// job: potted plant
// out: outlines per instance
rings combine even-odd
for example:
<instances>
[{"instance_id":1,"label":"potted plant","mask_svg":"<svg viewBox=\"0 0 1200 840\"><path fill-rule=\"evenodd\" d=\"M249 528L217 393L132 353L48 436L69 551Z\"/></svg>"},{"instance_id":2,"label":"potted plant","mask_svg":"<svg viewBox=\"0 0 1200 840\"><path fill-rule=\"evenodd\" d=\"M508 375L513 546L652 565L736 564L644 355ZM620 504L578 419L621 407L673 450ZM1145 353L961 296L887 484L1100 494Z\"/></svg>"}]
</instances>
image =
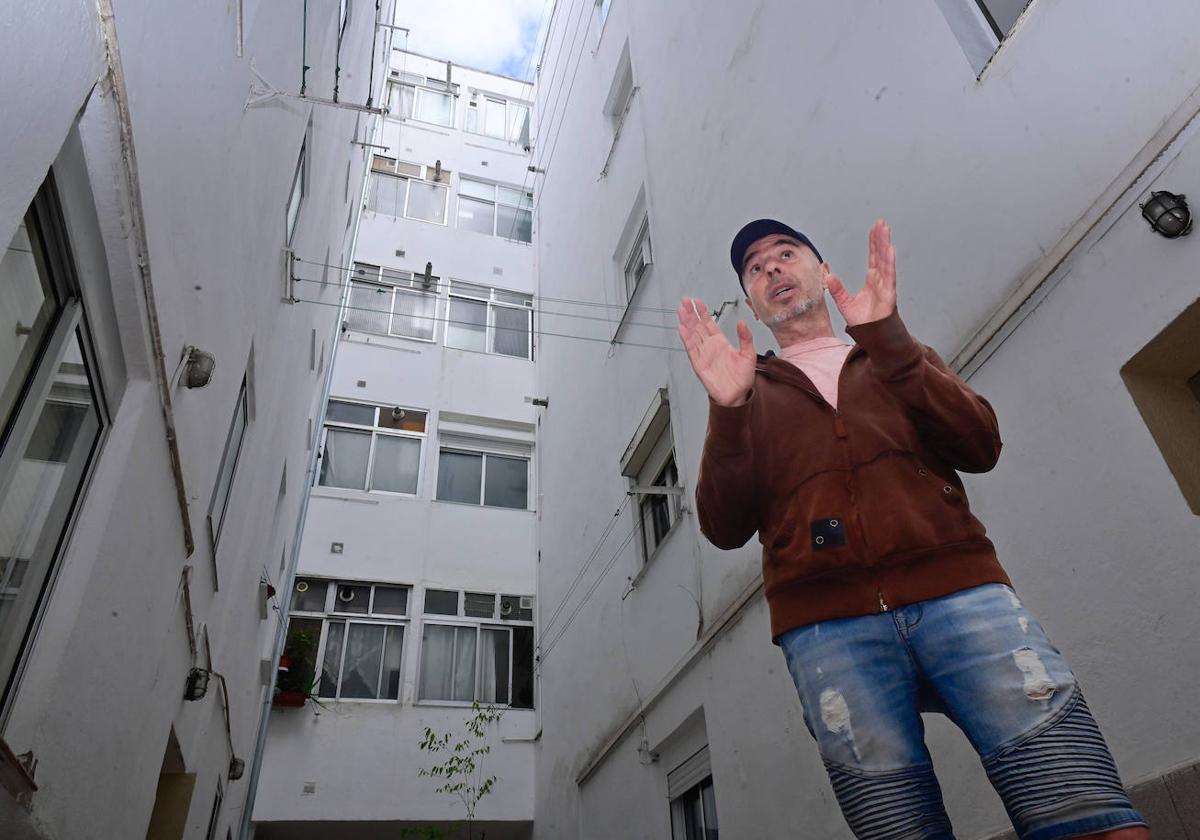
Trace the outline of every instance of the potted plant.
<instances>
[{"instance_id":1,"label":"potted plant","mask_svg":"<svg viewBox=\"0 0 1200 840\"><path fill-rule=\"evenodd\" d=\"M276 691L273 698L273 705L287 707L303 707L316 685L316 676L315 657L317 646L317 641L312 634L305 631L297 631L289 635L280 658L280 667L276 682Z\"/></svg>"}]
</instances>

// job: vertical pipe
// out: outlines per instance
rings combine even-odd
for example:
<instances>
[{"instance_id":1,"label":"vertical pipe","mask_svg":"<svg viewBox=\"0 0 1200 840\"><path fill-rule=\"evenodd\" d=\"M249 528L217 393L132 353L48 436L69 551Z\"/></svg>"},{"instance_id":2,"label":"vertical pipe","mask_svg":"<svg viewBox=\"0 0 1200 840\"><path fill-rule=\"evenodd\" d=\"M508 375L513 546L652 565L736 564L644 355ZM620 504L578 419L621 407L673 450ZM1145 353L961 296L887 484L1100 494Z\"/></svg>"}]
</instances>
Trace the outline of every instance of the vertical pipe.
<instances>
[{"instance_id":1,"label":"vertical pipe","mask_svg":"<svg viewBox=\"0 0 1200 840\"><path fill-rule=\"evenodd\" d=\"M300 95L304 96L306 92L306 75L309 68L307 64L306 50L307 46L307 14L308 0L304 0L303 6L302 29L302 79L300 89Z\"/></svg>"},{"instance_id":2,"label":"vertical pipe","mask_svg":"<svg viewBox=\"0 0 1200 840\"><path fill-rule=\"evenodd\" d=\"M300 551L320 448L318 444L322 424L318 421L314 427L312 449L305 477L305 490L293 536L290 556L285 577L281 581L279 623L276 630L271 663L277 662L286 640L290 596L298 567ZM247 786L247 792L239 822L238 840L249 840L252 836L252 817L268 732L268 726L275 683L274 674L261 703L259 723ZM323 413L332 389L334 370L345 307L349 305L350 281L347 273L340 301L341 308L333 328L330 354L322 387L321 413L316 420L323 421ZM360 229L361 213L369 184L369 168L365 171L358 200L350 253L355 254ZM376 115L372 136L380 130L383 123L382 116ZM390 62L391 48L393 37L389 28L386 61Z\"/></svg>"}]
</instances>

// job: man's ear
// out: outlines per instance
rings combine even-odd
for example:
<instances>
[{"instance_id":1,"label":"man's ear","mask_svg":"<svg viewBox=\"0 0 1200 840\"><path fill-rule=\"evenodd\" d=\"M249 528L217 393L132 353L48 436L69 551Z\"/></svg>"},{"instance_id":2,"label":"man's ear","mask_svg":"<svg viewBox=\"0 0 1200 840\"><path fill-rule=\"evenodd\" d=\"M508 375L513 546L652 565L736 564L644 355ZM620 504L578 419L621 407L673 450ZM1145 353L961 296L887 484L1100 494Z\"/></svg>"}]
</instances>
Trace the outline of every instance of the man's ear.
<instances>
[{"instance_id":1,"label":"man's ear","mask_svg":"<svg viewBox=\"0 0 1200 840\"><path fill-rule=\"evenodd\" d=\"M747 306L751 312L754 316L755 320L760 320L758 315L751 300L748 295L744 299Z\"/></svg>"},{"instance_id":2,"label":"man's ear","mask_svg":"<svg viewBox=\"0 0 1200 840\"><path fill-rule=\"evenodd\" d=\"M821 262L822 276L822 285L827 291L827 279L831 273L831 270L828 262Z\"/></svg>"}]
</instances>

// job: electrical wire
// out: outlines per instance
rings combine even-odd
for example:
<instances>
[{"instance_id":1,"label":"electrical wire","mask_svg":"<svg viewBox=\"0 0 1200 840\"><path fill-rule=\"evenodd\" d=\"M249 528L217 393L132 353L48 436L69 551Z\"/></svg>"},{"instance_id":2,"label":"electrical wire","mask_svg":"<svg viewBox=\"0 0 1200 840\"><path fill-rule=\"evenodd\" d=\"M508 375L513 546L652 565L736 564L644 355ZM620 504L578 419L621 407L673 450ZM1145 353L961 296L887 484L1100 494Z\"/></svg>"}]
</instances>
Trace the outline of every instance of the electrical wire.
<instances>
[{"instance_id":1,"label":"electrical wire","mask_svg":"<svg viewBox=\"0 0 1200 840\"><path fill-rule=\"evenodd\" d=\"M532 312L541 316L566 318L604 323L615 328L620 322L614 318L546 310L540 306L524 306L500 303L503 307L519 311ZM627 327L641 327L676 332L678 328L672 325L656 324L626 320L623 325ZM322 286L344 287L345 284L298 277L292 277L296 281ZM421 292L400 287L378 287L376 293L389 296L394 288L412 294ZM464 297L460 299L481 303L489 302L478 298ZM377 312L381 315L390 313L365 307L370 311ZM430 317L428 316L404 315L404 317ZM431 299L440 301L440 297Z\"/></svg>"},{"instance_id":2,"label":"electrical wire","mask_svg":"<svg viewBox=\"0 0 1200 840\"><path fill-rule=\"evenodd\" d=\"M568 10L563 19L562 36L558 41L555 55L548 64L555 69L544 92L544 96L540 97L543 108L547 116L545 123L547 127L553 124L553 116L557 111L557 105L560 100L562 91L566 84L567 71L563 69L562 78L556 88L555 83L558 73L559 59L568 40L567 34L571 27L571 16L576 10L573 4ZM578 38L580 24L590 4L587 0L582 0L579 7L579 14L574 21L575 28L571 38L571 48L573 49ZM547 32L548 39L552 32ZM561 64L564 68L569 65Z\"/></svg>"},{"instance_id":3,"label":"electrical wire","mask_svg":"<svg viewBox=\"0 0 1200 840\"><path fill-rule=\"evenodd\" d=\"M554 150L566 116L566 110L569 106L570 98L583 58L583 54L595 15L588 16L588 25L584 31L582 39L579 39L579 28L585 15L581 13L577 22L570 49L575 51L578 38L578 49L575 56L575 62L570 83L563 99L561 83L547 123L548 127L553 125L553 115L558 111L558 102L562 102L563 109L558 119L558 123L554 135L554 140L549 157L545 154L543 144L543 151L538 160L534 162L535 170L547 171L549 163L552 159ZM586 0L583 4L583 11L587 10ZM564 68L564 80L567 74Z\"/></svg>"},{"instance_id":4,"label":"electrical wire","mask_svg":"<svg viewBox=\"0 0 1200 840\"><path fill-rule=\"evenodd\" d=\"M670 352L686 352L684 347L672 347L601 337L593 337L535 329L531 330L520 327L491 326L490 329L527 333L532 335L611 344ZM323 306L327 306L354 311L360 311L381 314L378 310L324 301L319 301L292 297L291 302ZM478 327L483 325L473 322L434 316L405 315L406 318L442 323Z\"/></svg>"},{"instance_id":5,"label":"electrical wire","mask_svg":"<svg viewBox=\"0 0 1200 840\"><path fill-rule=\"evenodd\" d=\"M612 304L595 301L590 301L534 295L535 299L541 301L586 307L595 307L613 309L618 309L622 311L659 313L675 315L678 309L658 307L637 306L629 307L623 304ZM318 267L337 269L343 271L352 271L362 263L356 263L348 266L325 263L317 261L307 260L296 257L295 262ZM448 281L434 280L429 287L443 290L451 288ZM327 282L301 278L295 278L307 282ZM482 286L485 284L473 283L469 285ZM413 273L414 280L421 274ZM527 294L522 292L512 292L516 294ZM387 282L378 280L372 281L367 282ZM340 283L328 285L343 285ZM503 289L500 291L512 291Z\"/></svg>"},{"instance_id":6,"label":"electrical wire","mask_svg":"<svg viewBox=\"0 0 1200 840\"><path fill-rule=\"evenodd\" d=\"M375 24L373 28L372 37L371 60L370 59L369 73L368 96L366 104L368 108L373 107L375 53L377 45L377 38L380 26L381 0L376 0L375 5Z\"/></svg>"},{"instance_id":7,"label":"electrical wire","mask_svg":"<svg viewBox=\"0 0 1200 840\"><path fill-rule=\"evenodd\" d=\"M580 12L576 22L574 35L572 36L571 49L574 49L576 41L579 35L579 27L584 17L588 16L588 25L584 33L583 39L579 41L580 48L577 56L575 74L578 72L578 67L582 60L582 54L594 15L590 16L585 15L590 4L586 0L580 0ZM540 167L535 160L531 159L531 165L527 167L526 174L522 181L521 194L529 194L529 181L530 175L535 176ZM562 89L561 82L546 122L547 130L552 123ZM540 195L540 188L534 198L533 205L529 210L531 223L535 217ZM517 222L520 217L520 212L513 213L513 219L508 238L512 239L516 230ZM569 12L565 18L563 37L560 42L558 55L561 55L561 47L566 39L565 35L567 26L569 26ZM550 90L548 90L545 101L550 102ZM575 75L571 81L571 88L573 89ZM555 145L558 137L556 132L555 137ZM566 73L565 68L563 78L565 79ZM550 82L553 86L553 75ZM547 38L551 35L547 31ZM564 102L564 110L566 106Z\"/></svg>"},{"instance_id":8,"label":"electrical wire","mask_svg":"<svg viewBox=\"0 0 1200 840\"><path fill-rule=\"evenodd\" d=\"M539 664L543 667L547 658L564 636L576 617L580 614L607 574L613 567L623 554L625 549L633 539L641 530L641 523L635 521L635 525L624 538L584 595L550 642L548 646L540 646ZM639 519L645 519L644 512Z\"/></svg>"},{"instance_id":9,"label":"electrical wire","mask_svg":"<svg viewBox=\"0 0 1200 840\"><path fill-rule=\"evenodd\" d=\"M543 635L548 634L550 630L594 560L598 555L612 530L632 497L627 493L621 504L610 518L609 522L601 534L598 541L553 612L543 625L542 630Z\"/></svg>"}]
</instances>

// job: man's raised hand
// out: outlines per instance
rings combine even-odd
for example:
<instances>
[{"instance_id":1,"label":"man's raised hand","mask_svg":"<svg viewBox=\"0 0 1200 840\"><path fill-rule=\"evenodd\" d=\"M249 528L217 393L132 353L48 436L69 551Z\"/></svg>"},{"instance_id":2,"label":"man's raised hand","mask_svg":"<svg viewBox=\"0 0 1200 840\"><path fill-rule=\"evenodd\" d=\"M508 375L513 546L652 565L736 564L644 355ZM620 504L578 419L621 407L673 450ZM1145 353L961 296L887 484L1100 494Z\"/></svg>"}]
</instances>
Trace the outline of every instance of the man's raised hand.
<instances>
[{"instance_id":1,"label":"man's raised hand","mask_svg":"<svg viewBox=\"0 0 1200 840\"><path fill-rule=\"evenodd\" d=\"M678 310L680 336L684 344L694 371L713 401L721 406L735 406L745 403L754 383L756 355L751 334L744 320L737 323L739 345L736 351L721 332L702 300L684 297Z\"/></svg>"},{"instance_id":2,"label":"man's raised hand","mask_svg":"<svg viewBox=\"0 0 1200 840\"><path fill-rule=\"evenodd\" d=\"M826 277L826 286L848 327L880 320L891 315L896 309L896 278L895 251L891 242L890 227L881 219L876 221L869 235L869 247L868 268L863 288L856 294L849 293L837 276L831 274Z\"/></svg>"}]
</instances>

